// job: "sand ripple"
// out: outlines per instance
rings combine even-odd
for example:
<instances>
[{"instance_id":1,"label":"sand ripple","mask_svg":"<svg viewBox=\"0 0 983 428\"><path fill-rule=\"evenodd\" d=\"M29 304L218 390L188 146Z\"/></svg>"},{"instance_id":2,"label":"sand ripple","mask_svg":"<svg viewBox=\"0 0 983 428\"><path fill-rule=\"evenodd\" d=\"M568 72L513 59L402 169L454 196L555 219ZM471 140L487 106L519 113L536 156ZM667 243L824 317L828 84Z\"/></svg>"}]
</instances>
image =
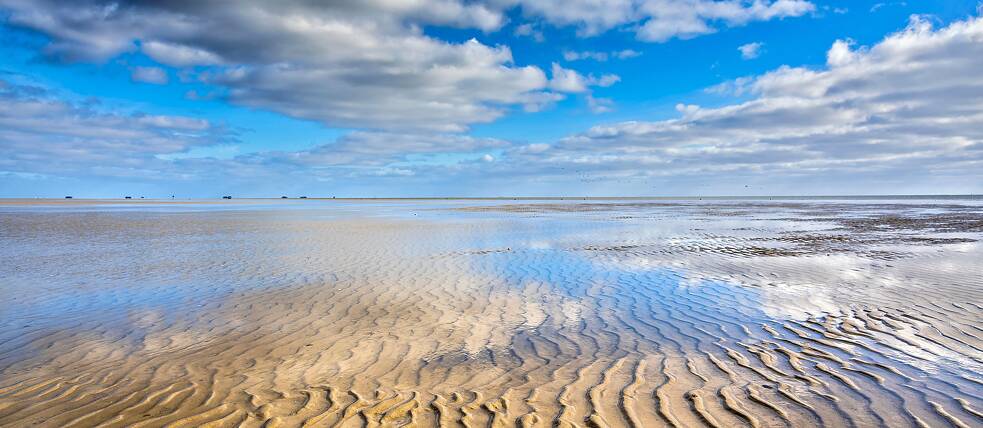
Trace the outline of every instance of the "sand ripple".
<instances>
[{"instance_id":1,"label":"sand ripple","mask_svg":"<svg viewBox=\"0 0 983 428\"><path fill-rule=\"evenodd\" d=\"M129 212L0 212L0 365L0 426L587 426L765 426L983 426L983 248L976 242L983 213L977 207L956 205L718 204L628 204L483 206L454 212L404 203L396 211L431 213L423 216L350 217L330 215L331 204L308 210Z\"/></svg>"}]
</instances>

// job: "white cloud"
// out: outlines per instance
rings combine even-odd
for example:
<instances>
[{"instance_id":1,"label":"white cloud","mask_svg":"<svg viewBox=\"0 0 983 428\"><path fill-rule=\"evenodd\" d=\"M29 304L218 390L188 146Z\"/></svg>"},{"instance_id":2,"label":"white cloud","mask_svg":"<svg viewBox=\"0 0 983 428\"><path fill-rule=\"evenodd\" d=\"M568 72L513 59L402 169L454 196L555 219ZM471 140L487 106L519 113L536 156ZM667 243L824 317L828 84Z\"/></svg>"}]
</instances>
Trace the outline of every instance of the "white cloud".
<instances>
[{"instance_id":1,"label":"white cloud","mask_svg":"<svg viewBox=\"0 0 983 428\"><path fill-rule=\"evenodd\" d=\"M544 152L550 148L550 144L540 143L535 143L517 147L515 151L519 153L540 153Z\"/></svg>"},{"instance_id":2,"label":"white cloud","mask_svg":"<svg viewBox=\"0 0 983 428\"><path fill-rule=\"evenodd\" d=\"M541 42L545 41L544 35L541 31L537 29L530 23L523 23L525 24L518 25L513 32L514 35L522 37L529 37L533 38L537 42Z\"/></svg>"},{"instance_id":3,"label":"white cloud","mask_svg":"<svg viewBox=\"0 0 983 428\"><path fill-rule=\"evenodd\" d=\"M71 176L77 174L156 179L172 178L182 173L173 170L158 156L178 154L195 148L234 142L234 134L203 119L180 116L150 115L138 112L126 113L100 110L98 103L68 101L47 89L34 84L0 80L0 170L60 176Z\"/></svg>"},{"instance_id":4,"label":"white cloud","mask_svg":"<svg viewBox=\"0 0 983 428\"><path fill-rule=\"evenodd\" d=\"M619 59L625 59L630 58L637 57L642 55L642 53L631 49L624 49L626 50L617 51L612 54Z\"/></svg>"},{"instance_id":5,"label":"white cloud","mask_svg":"<svg viewBox=\"0 0 983 428\"><path fill-rule=\"evenodd\" d=\"M139 67L134 67L131 73L131 79L134 81L155 84L162 85L168 83L168 75L164 69L157 67L145 67L137 66Z\"/></svg>"},{"instance_id":6,"label":"white cloud","mask_svg":"<svg viewBox=\"0 0 983 428\"><path fill-rule=\"evenodd\" d=\"M576 25L581 35L595 35L606 30L631 21L637 6L633 0L518 0L514 2L520 4L524 13L531 16L542 17L552 24L561 26Z\"/></svg>"},{"instance_id":7,"label":"white cloud","mask_svg":"<svg viewBox=\"0 0 983 428\"><path fill-rule=\"evenodd\" d=\"M757 58L760 54L764 43L758 42L753 42L742 45L738 47L738 51L740 51L741 57L746 60Z\"/></svg>"},{"instance_id":8,"label":"white cloud","mask_svg":"<svg viewBox=\"0 0 983 428\"><path fill-rule=\"evenodd\" d=\"M564 51L563 56L564 60L569 61L574 61L586 59L590 59L601 62L607 61L610 55L606 52L588 51Z\"/></svg>"},{"instance_id":9,"label":"white cloud","mask_svg":"<svg viewBox=\"0 0 983 428\"><path fill-rule=\"evenodd\" d=\"M855 43L851 40L837 40L827 52L827 64L831 66L837 66L844 65L856 59L856 52L852 51L850 46Z\"/></svg>"},{"instance_id":10,"label":"white cloud","mask_svg":"<svg viewBox=\"0 0 983 428\"><path fill-rule=\"evenodd\" d=\"M974 17L935 31L927 21L915 16L907 28L868 48L850 46L850 42L838 41L829 48L827 67L819 70L797 67L782 67L762 75L732 83L724 88L754 96L750 101L716 108L679 104L680 118L654 122L628 122L597 126L584 133L566 138L539 156L512 150L514 164L524 165L521 169L547 175L563 167L616 177L660 177L667 180L726 183L734 177L769 177L773 186L796 182L819 186L866 177L879 180L880 191L900 192L899 181L909 186L949 179L952 186L983 181L983 88L978 71L983 69L983 20Z\"/></svg>"},{"instance_id":11,"label":"white cloud","mask_svg":"<svg viewBox=\"0 0 983 428\"><path fill-rule=\"evenodd\" d=\"M459 43L447 42L425 35L421 27L429 24L494 31L506 22L501 10L490 5L452 0L425 0L410 2L369 1L365 2L246 1L235 6L206 2L132 2L78 1L68 8L60 1L0 0L0 6L9 13L8 23L46 33L52 40L44 50L48 55L68 61L104 61L126 52L140 50L163 64L187 68L205 82L226 87L229 99L236 104L266 109L336 127L444 131L462 131L471 124L491 122L516 106L532 109L550 100L545 74L537 67L515 65L508 46L488 46L474 40Z\"/></svg>"},{"instance_id":12,"label":"white cloud","mask_svg":"<svg viewBox=\"0 0 983 428\"><path fill-rule=\"evenodd\" d=\"M606 74L596 77L594 75L584 76L576 71L563 68L557 63L552 63L551 73L552 77L549 83L550 88L558 92L577 93L587 92L590 86L608 87L620 81L620 77L613 74Z\"/></svg>"},{"instance_id":13,"label":"white cloud","mask_svg":"<svg viewBox=\"0 0 983 428\"><path fill-rule=\"evenodd\" d=\"M151 40L142 44L141 50L150 57L160 63L176 67L203 66L222 64L222 59L217 55L209 51L188 46Z\"/></svg>"},{"instance_id":14,"label":"white cloud","mask_svg":"<svg viewBox=\"0 0 983 428\"><path fill-rule=\"evenodd\" d=\"M551 71L552 76L549 83L551 89L561 92L579 93L587 91L588 81L583 75L573 70L563 68L558 63L553 63Z\"/></svg>"},{"instance_id":15,"label":"white cloud","mask_svg":"<svg viewBox=\"0 0 983 428\"><path fill-rule=\"evenodd\" d=\"M612 74L604 74L599 77L595 79L592 75L589 79L589 84L598 86L603 87L608 87L620 81L620 77L616 75Z\"/></svg>"},{"instance_id":16,"label":"white cloud","mask_svg":"<svg viewBox=\"0 0 983 428\"><path fill-rule=\"evenodd\" d=\"M608 52L594 51L563 51L563 57L565 61L573 61L590 59L595 61L604 62L610 58L625 59L636 57L641 55L641 52L629 49Z\"/></svg>"},{"instance_id":17,"label":"white cloud","mask_svg":"<svg viewBox=\"0 0 983 428\"><path fill-rule=\"evenodd\" d=\"M740 93L742 101L714 108L679 103L677 118L604 124L554 142L520 145L451 133L516 105L531 109L556 101L564 93L581 93L593 112L610 110L611 100L593 97L590 87L617 82L617 75L590 76L552 63L549 81L540 69L514 66L508 49L471 42L451 44L431 39L400 23L389 33L366 36L359 25L331 29L353 37L339 52L312 45L307 25L323 30L325 22L275 20L268 24L297 41L285 43L236 34L256 43L245 53L212 39L162 40L214 54L207 79L228 87L235 101L311 118L340 118L351 123L397 122L401 129L383 132L357 131L309 150L244 154L227 159L189 158L166 160L171 155L234 141L234 134L215 124L195 118L104 111L93 105L59 99L43 88L26 84L0 83L0 171L29 176L33 174L137 177L151 181L222 176L230 181L277 182L269 177L328 180L368 176L454 187L492 179L502 192L544 192L579 179L586 191L625 193L707 192L755 179L766 192L855 191L903 192L912 188L981 191L983 163L983 82L978 75L983 66L983 21L974 17L936 30L925 20L914 16L908 28L866 48L844 39L831 44L824 67L785 67L718 85L715 94ZM476 169L449 162L413 162L416 158L433 159L442 153L468 154L466 162L479 162L490 150L496 158ZM92 41L91 55L143 47ZM661 186L632 188L627 184L649 180ZM207 54L174 55L174 63ZM56 37L52 46L69 46ZM270 34L271 28L260 28L258 34Z\"/></svg>"},{"instance_id":18,"label":"white cloud","mask_svg":"<svg viewBox=\"0 0 983 428\"><path fill-rule=\"evenodd\" d=\"M142 114L134 117L135 121L139 124L157 128L185 131L207 131L211 126L207 120L189 117L179 116L149 115Z\"/></svg>"},{"instance_id":19,"label":"white cloud","mask_svg":"<svg viewBox=\"0 0 983 428\"><path fill-rule=\"evenodd\" d=\"M716 1L712 0L516 0L527 15L541 17L552 24L562 26L576 26L581 36L592 36L617 27L626 26L635 30L637 38L644 41L661 42L674 38L684 39L714 32L721 26L741 26L750 22L801 16L815 10L815 5L806 0L761 0L752 2L733 0Z\"/></svg>"},{"instance_id":20,"label":"white cloud","mask_svg":"<svg viewBox=\"0 0 983 428\"><path fill-rule=\"evenodd\" d=\"M234 7L214 2L157 2L81 0L68 7L58 0L0 0L9 24L42 32L51 40L44 49L47 56L66 61L105 62L123 53L142 52L161 64L176 67L182 80L194 79L218 86L231 102L338 127L419 132L462 132L474 124L491 122L517 108L535 112L561 97L547 89L559 86L570 92L583 92L591 82L577 83L574 75L551 84L539 67L516 64L509 46L489 46L477 41L449 42L425 34L427 26L457 27L490 32L503 28L513 7L534 20L516 25L514 34L542 39L541 25L576 26L584 36L619 27L637 29L638 38L651 41L690 37L723 27L804 14L815 7L805 0L716 1L702 0L496 0L480 1L448 0L329 2L246 0ZM637 50L573 53L578 57L600 60L638 56ZM134 70L134 80L162 83L160 71ZM597 85L614 83L611 78L599 77Z\"/></svg>"},{"instance_id":21,"label":"white cloud","mask_svg":"<svg viewBox=\"0 0 983 428\"><path fill-rule=\"evenodd\" d=\"M603 113L609 112L613 110L614 102L613 100L606 98L596 98L589 94L586 99L587 99L589 109L594 113L598 114Z\"/></svg>"},{"instance_id":22,"label":"white cloud","mask_svg":"<svg viewBox=\"0 0 983 428\"><path fill-rule=\"evenodd\" d=\"M689 105L680 103L675 106L676 111L683 114L684 116L691 115L699 111L700 107L697 105Z\"/></svg>"},{"instance_id":23,"label":"white cloud","mask_svg":"<svg viewBox=\"0 0 983 428\"><path fill-rule=\"evenodd\" d=\"M447 153L477 154L482 161L491 162L496 159L486 151L507 149L511 144L502 140L453 134L353 131L333 141L300 151L273 151L234 155L214 159L214 153L234 148L237 136L232 131L198 118L103 110L98 99L72 103L72 94L59 94L35 84L0 79L0 171L20 177L77 177L154 182L215 179L230 180L266 180L273 176L340 177L346 176L401 177L416 175L414 168L399 165Z\"/></svg>"},{"instance_id":24,"label":"white cloud","mask_svg":"<svg viewBox=\"0 0 983 428\"><path fill-rule=\"evenodd\" d=\"M243 156L241 160L248 159L250 163L287 164L303 167L324 167L329 166L341 168L360 167L383 167L396 162L406 161L408 156L420 156L451 153L471 153L482 150L506 148L509 144L502 140L487 138L479 138L454 134L370 132L362 131L355 131L341 137L336 141L318 146L308 150L292 152L269 152Z\"/></svg>"},{"instance_id":25,"label":"white cloud","mask_svg":"<svg viewBox=\"0 0 983 428\"><path fill-rule=\"evenodd\" d=\"M899 6L903 7L907 5L907 3L903 1L898 2L884 2L874 3L869 10L871 13L876 12L881 9L887 6Z\"/></svg>"}]
</instances>

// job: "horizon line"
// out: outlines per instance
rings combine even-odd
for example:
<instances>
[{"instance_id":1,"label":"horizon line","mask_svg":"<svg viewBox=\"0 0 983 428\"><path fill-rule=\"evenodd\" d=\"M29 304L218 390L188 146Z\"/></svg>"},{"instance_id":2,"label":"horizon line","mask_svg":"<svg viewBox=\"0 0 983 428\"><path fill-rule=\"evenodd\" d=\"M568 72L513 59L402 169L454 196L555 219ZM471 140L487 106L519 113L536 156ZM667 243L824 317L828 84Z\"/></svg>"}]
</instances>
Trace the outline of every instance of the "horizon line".
<instances>
[{"instance_id":1,"label":"horizon line","mask_svg":"<svg viewBox=\"0 0 983 428\"><path fill-rule=\"evenodd\" d=\"M122 197L75 197L71 195L60 197L51 196L37 197L14 197L0 196L0 200L73 200L84 201L99 200L128 201L195 200L304 200L565 200L569 199L590 200L619 199L744 199L771 198L896 198L983 197L983 193L969 193L967 194L857 194L785 195L666 195L620 196L615 195L597 196L573 195L569 196L548 195L536 196L412 196L408 197L390 196L374 196L370 197L354 196L335 197L313 196L257 196L229 197L225 196L205 197Z\"/></svg>"}]
</instances>

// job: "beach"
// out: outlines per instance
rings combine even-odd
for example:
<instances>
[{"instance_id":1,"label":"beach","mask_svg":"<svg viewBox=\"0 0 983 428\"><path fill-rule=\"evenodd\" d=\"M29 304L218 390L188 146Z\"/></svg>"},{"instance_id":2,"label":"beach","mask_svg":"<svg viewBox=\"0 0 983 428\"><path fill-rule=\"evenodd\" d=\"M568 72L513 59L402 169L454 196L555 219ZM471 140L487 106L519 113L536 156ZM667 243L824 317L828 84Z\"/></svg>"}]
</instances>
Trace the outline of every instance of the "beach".
<instances>
[{"instance_id":1,"label":"beach","mask_svg":"<svg viewBox=\"0 0 983 428\"><path fill-rule=\"evenodd\" d=\"M760 427L983 426L983 199L967 198L740 199L468 200L233 200L229 201L61 200L0 202L0 418L0 426L177 426L443 426Z\"/></svg>"}]
</instances>

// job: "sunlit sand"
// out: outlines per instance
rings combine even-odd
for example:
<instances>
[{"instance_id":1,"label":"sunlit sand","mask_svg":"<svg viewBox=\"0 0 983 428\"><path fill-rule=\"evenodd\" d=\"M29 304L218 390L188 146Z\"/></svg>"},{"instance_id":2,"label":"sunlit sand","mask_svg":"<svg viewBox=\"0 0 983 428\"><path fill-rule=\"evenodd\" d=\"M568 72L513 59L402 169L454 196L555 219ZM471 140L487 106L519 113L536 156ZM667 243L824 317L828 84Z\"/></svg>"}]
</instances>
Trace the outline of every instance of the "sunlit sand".
<instances>
[{"instance_id":1,"label":"sunlit sand","mask_svg":"<svg viewBox=\"0 0 983 428\"><path fill-rule=\"evenodd\" d=\"M983 426L983 216L981 200L764 201L241 201L173 204L150 201L75 201L50 203L25 201L0 208L0 426L459 426L917 426Z\"/></svg>"}]
</instances>

